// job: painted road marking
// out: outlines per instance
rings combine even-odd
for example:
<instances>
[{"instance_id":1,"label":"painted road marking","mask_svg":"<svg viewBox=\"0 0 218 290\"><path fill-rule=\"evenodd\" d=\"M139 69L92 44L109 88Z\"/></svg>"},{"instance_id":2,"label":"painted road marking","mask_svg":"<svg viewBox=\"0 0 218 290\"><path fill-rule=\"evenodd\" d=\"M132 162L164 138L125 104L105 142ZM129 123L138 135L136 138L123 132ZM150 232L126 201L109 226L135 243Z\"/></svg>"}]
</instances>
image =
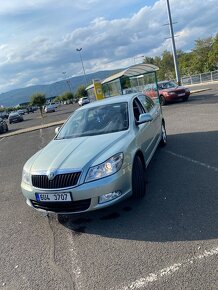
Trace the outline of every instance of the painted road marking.
<instances>
[{"instance_id":1,"label":"painted road marking","mask_svg":"<svg viewBox=\"0 0 218 290\"><path fill-rule=\"evenodd\" d=\"M128 285L125 285L113 288L110 290L115 289L123 290L134 289L140 289L140 288L148 286L148 285L161 279L161 278L169 276L181 269L188 266L192 265L195 262L200 261L209 257L211 257L218 254L218 247L217 247L207 251L206 249L203 253L186 260L180 263L176 263L170 266L153 273L150 273L147 277L143 278L141 278L133 282Z\"/></svg>"},{"instance_id":2,"label":"painted road marking","mask_svg":"<svg viewBox=\"0 0 218 290\"><path fill-rule=\"evenodd\" d=\"M178 154L168 150L166 150L164 151L172 155L180 158L193 163L204 167L208 169L212 170L216 172L218 172L218 168L213 166L211 166L205 163L192 159L183 155Z\"/></svg>"},{"instance_id":3,"label":"painted road marking","mask_svg":"<svg viewBox=\"0 0 218 290\"><path fill-rule=\"evenodd\" d=\"M79 259L76 251L76 247L74 243L74 238L72 237L72 233L68 232L68 238L70 246L69 253L72 262L71 267L72 271L74 275L74 279L76 286L76 288L80 290L85 289L82 284L81 267L79 265Z\"/></svg>"},{"instance_id":4,"label":"painted road marking","mask_svg":"<svg viewBox=\"0 0 218 290\"><path fill-rule=\"evenodd\" d=\"M6 138L4 137L0 139L0 142L4 140Z\"/></svg>"}]
</instances>

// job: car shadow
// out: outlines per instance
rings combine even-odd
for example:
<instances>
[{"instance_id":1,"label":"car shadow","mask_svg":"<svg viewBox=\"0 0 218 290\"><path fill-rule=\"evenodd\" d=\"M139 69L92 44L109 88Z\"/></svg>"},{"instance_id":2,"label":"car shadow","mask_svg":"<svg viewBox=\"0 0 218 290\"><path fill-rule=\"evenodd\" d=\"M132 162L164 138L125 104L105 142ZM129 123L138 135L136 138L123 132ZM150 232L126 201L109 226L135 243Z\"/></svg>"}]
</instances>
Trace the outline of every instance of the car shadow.
<instances>
[{"instance_id":1,"label":"car shadow","mask_svg":"<svg viewBox=\"0 0 218 290\"><path fill-rule=\"evenodd\" d=\"M73 234L78 235L86 234L106 236L110 238L161 242L170 241L205 240L218 238L218 197L217 193L218 183L218 158L217 153L215 158L209 157L212 152L217 152L218 136L218 132L200 132L195 133L172 135L168 136L168 146L157 151L148 168L147 179L147 192L144 199L137 201L130 199L126 200L115 206L106 208L103 210L73 215L58 215L58 219L61 224L71 230ZM206 139L209 146L205 151L205 143L201 141ZM195 152L193 157L193 147Z\"/></svg>"}]
</instances>

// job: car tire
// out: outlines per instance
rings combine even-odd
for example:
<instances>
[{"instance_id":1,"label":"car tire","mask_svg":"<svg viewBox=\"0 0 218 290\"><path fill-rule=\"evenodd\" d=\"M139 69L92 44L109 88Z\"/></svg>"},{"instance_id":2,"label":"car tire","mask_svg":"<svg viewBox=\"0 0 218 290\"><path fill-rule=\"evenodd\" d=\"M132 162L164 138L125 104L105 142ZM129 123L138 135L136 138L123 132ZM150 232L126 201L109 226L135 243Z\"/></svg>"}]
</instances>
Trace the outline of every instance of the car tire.
<instances>
[{"instance_id":1,"label":"car tire","mask_svg":"<svg viewBox=\"0 0 218 290\"><path fill-rule=\"evenodd\" d=\"M182 99L183 102L188 101L189 97L187 96L183 98Z\"/></svg>"},{"instance_id":2,"label":"car tire","mask_svg":"<svg viewBox=\"0 0 218 290\"><path fill-rule=\"evenodd\" d=\"M146 192L146 186L145 173L145 169L141 160L139 156L137 155L134 160L133 164L132 173L132 198L135 199L140 199L144 197Z\"/></svg>"},{"instance_id":3,"label":"car tire","mask_svg":"<svg viewBox=\"0 0 218 290\"><path fill-rule=\"evenodd\" d=\"M161 129L161 135L160 146L162 147L166 146L167 142L167 135L165 126L164 122L162 122Z\"/></svg>"},{"instance_id":4,"label":"car tire","mask_svg":"<svg viewBox=\"0 0 218 290\"><path fill-rule=\"evenodd\" d=\"M8 127L6 123L5 125L3 133L4 131L4 133L8 131Z\"/></svg>"},{"instance_id":5,"label":"car tire","mask_svg":"<svg viewBox=\"0 0 218 290\"><path fill-rule=\"evenodd\" d=\"M162 106L166 105L166 100L164 96L162 95L160 95L160 103Z\"/></svg>"}]
</instances>

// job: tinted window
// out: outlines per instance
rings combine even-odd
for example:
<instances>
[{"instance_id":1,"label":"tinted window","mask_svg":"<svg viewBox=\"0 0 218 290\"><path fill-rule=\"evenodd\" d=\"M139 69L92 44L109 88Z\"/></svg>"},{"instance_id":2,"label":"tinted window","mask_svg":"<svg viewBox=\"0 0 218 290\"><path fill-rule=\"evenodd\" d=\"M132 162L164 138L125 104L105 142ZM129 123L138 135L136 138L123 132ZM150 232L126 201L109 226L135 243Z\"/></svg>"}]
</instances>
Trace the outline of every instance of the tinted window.
<instances>
[{"instance_id":1,"label":"tinted window","mask_svg":"<svg viewBox=\"0 0 218 290\"><path fill-rule=\"evenodd\" d=\"M139 121L139 115L143 113L144 113L142 104L141 103L138 98L135 98L133 101L133 108L134 116L136 121Z\"/></svg>"},{"instance_id":2,"label":"tinted window","mask_svg":"<svg viewBox=\"0 0 218 290\"><path fill-rule=\"evenodd\" d=\"M175 82L169 81L171 82L158 83L158 88L161 89L168 89L177 87L177 84L173 83Z\"/></svg>"},{"instance_id":3,"label":"tinted window","mask_svg":"<svg viewBox=\"0 0 218 290\"><path fill-rule=\"evenodd\" d=\"M153 101L148 97L144 95L142 95L138 96L138 97L144 108L146 112L150 112L155 105Z\"/></svg>"}]
</instances>

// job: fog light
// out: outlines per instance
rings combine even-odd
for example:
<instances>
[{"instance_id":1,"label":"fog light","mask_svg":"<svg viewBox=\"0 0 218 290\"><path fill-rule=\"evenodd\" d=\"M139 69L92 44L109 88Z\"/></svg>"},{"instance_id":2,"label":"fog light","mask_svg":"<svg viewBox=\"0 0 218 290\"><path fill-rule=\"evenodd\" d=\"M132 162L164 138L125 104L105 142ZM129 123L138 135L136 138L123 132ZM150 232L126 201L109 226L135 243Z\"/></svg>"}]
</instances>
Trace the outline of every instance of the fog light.
<instances>
[{"instance_id":1,"label":"fog light","mask_svg":"<svg viewBox=\"0 0 218 290\"><path fill-rule=\"evenodd\" d=\"M99 204L105 203L115 199L122 195L121 191L116 191L114 192L108 193L103 195L99 197Z\"/></svg>"}]
</instances>

